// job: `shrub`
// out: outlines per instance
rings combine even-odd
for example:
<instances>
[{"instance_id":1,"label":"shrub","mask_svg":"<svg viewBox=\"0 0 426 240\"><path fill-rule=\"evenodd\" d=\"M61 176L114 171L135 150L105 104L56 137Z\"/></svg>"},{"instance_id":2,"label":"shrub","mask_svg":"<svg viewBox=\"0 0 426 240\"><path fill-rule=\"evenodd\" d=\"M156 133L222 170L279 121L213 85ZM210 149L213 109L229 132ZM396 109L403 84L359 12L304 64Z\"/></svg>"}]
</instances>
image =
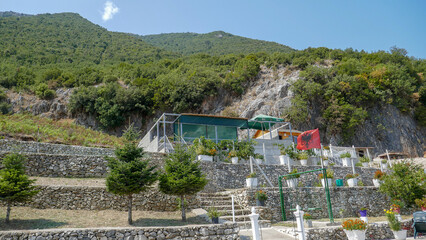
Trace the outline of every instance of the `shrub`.
<instances>
[{"instance_id":1,"label":"shrub","mask_svg":"<svg viewBox=\"0 0 426 240\"><path fill-rule=\"evenodd\" d=\"M308 159L309 156L307 152L302 152L298 154L298 159L300 160L304 160Z\"/></svg>"},{"instance_id":2,"label":"shrub","mask_svg":"<svg viewBox=\"0 0 426 240\"><path fill-rule=\"evenodd\" d=\"M207 212L207 214L210 219L217 218L221 216L221 214L216 208L212 207L210 207Z\"/></svg>"},{"instance_id":3,"label":"shrub","mask_svg":"<svg viewBox=\"0 0 426 240\"><path fill-rule=\"evenodd\" d=\"M300 177L300 174L296 174L298 175L289 176L285 177L285 179L289 179L298 178ZM298 171L295 167L291 172L288 173L290 174L294 174L298 173Z\"/></svg>"},{"instance_id":4,"label":"shrub","mask_svg":"<svg viewBox=\"0 0 426 240\"><path fill-rule=\"evenodd\" d=\"M351 158L351 154L348 152L342 154L341 153L340 158Z\"/></svg>"},{"instance_id":5,"label":"shrub","mask_svg":"<svg viewBox=\"0 0 426 240\"><path fill-rule=\"evenodd\" d=\"M425 208L426 206L426 197L421 198L423 199L416 199L415 201L416 205L417 205L422 208Z\"/></svg>"},{"instance_id":6,"label":"shrub","mask_svg":"<svg viewBox=\"0 0 426 240\"><path fill-rule=\"evenodd\" d=\"M41 99L50 99L54 98L55 94L55 91L48 88L48 85L44 83L42 83L37 86L36 85L35 92L36 96L40 98Z\"/></svg>"},{"instance_id":7,"label":"shrub","mask_svg":"<svg viewBox=\"0 0 426 240\"><path fill-rule=\"evenodd\" d=\"M366 230L367 226L367 223L359 219L354 219L356 220L351 219L347 219L349 220L344 221L342 225L343 229L350 231L355 230Z\"/></svg>"},{"instance_id":8,"label":"shrub","mask_svg":"<svg viewBox=\"0 0 426 240\"><path fill-rule=\"evenodd\" d=\"M403 202L408 206L413 206L415 199L423 198L426 194L426 181L423 180L426 179L426 175L423 170L422 166L418 165L411 161L405 160L394 164L391 170L391 173L382 177L382 183L380 186L379 190L387 195L392 199L399 199Z\"/></svg>"}]
</instances>

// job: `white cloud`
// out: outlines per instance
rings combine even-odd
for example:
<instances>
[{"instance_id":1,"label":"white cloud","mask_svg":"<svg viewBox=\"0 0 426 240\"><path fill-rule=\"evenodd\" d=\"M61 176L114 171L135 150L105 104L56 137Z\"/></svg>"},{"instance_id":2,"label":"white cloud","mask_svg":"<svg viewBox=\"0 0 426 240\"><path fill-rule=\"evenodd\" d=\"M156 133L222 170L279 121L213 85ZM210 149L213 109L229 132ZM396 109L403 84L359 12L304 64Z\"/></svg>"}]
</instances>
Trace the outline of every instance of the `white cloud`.
<instances>
[{"instance_id":1,"label":"white cloud","mask_svg":"<svg viewBox=\"0 0 426 240\"><path fill-rule=\"evenodd\" d=\"M109 1L105 2L104 11L102 15L102 19L105 21L111 20L113 16L117 13L118 13L119 9L113 2Z\"/></svg>"}]
</instances>

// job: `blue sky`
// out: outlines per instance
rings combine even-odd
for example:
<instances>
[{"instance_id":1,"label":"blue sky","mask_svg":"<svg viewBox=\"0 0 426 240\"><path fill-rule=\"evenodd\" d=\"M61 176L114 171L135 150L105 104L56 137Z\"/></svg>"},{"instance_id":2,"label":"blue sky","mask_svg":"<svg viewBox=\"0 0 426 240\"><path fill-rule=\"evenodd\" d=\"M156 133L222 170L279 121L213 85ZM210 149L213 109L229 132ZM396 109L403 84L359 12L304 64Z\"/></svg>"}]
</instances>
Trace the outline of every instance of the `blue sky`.
<instances>
[{"instance_id":1,"label":"blue sky","mask_svg":"<svg viewBox=\"0 0 426 240\"><path fill-rule=\"evenodd\" d=\"M408 51L408 55L420 58L426 58L426 1L420 0L399 1L389 0L358 0L354 1L344 0L333 1L323 0L267 0L257 1L247 0L243 1L237 0L154 0L150 1L140 0L110 0L109 8L111 14L103 16L107 0L0 0L0 11L13 11L32 14L67 12L75 12L87 19L112 31L127 32L143 35L176 32L189 32L204 33L219 30L246 37L277 42L287 45L296 49L303 49L309 47L324 47L344 49L350 47L365 51L388 50L392 46L404 48Z\"/></svg>"}]
</instances>

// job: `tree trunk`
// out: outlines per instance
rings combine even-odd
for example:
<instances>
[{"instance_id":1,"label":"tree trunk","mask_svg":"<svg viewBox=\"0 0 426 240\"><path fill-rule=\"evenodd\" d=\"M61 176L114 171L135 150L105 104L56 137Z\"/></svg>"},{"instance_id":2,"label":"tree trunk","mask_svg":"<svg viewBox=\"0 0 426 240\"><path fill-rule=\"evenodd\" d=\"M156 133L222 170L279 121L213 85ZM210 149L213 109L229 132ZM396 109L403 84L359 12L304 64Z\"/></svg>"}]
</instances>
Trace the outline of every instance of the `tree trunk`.
<instances>
[{"instance_id":1,"label":"tree trunk","mask_svg":"<svg viewBox=\"0 0 426 240\"><path fill-rule=\"evenodd\" d=\"M132 195L128 195L128 201L129 199L128 206L128 224L131 225L132 225L133 221L132 220Z\"/></svg>"},{"instance_id":2,"label":"tree trunk","mask_svg":"<svg viewBox=\"0 0 426 240\"><path fill-rule=\"evenodd\" d=\"M10 202L7 202L7 206L6 219L5 221L8 225L10 222L10 218L11 204Z\"/></svg>"},{"instance_id":3,"label":"tree trunk","mask_svg":"<svg viewBox=\"0 0 426 240\"><path fill-rule=\"evenodd\" d=\"M184 222L186 222L185 205L185 202L184 204L185 200L184 195L181 195L181 204L182 220Z\"/></svg>"}]
</instances>

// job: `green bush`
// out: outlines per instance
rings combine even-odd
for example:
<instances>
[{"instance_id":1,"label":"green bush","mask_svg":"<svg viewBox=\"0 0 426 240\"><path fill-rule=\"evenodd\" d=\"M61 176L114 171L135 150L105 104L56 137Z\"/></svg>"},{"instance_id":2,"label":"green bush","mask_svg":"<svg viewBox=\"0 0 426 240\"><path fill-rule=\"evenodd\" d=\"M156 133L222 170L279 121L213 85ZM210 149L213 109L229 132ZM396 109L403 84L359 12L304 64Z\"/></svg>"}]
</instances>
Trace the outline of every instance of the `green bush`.
<instances>
[{"instance_id":1,"label":"green bush","mask_svg":"<svg viewBox=\"0 0 426 240\"><path fill-rule=\"evenodd\" d=\"M426 194L426 181L424 181L426 176L421 165L415 164L413 161L405 160L401 162L394 163L391 169L391 173L387 174L381 179L382 183L379 190L387 195L392 199L399 199L404 202L406 206L411 206L415 203L415 199L423 198Z\"/></svg>"},{"instance_id":2,"label":"green bush","mask_svg":"<svg viewBox=\"0 0 426 240\"><path fill-rule=\"evenodd\" d=\"M55 94L55 91L50 89L49 89L48 85L44 83L40 83L37 87L36 85L35 92L36 96L40 98L41 99L50 99L54 98Z\"/></svg>"}]
</instances>

